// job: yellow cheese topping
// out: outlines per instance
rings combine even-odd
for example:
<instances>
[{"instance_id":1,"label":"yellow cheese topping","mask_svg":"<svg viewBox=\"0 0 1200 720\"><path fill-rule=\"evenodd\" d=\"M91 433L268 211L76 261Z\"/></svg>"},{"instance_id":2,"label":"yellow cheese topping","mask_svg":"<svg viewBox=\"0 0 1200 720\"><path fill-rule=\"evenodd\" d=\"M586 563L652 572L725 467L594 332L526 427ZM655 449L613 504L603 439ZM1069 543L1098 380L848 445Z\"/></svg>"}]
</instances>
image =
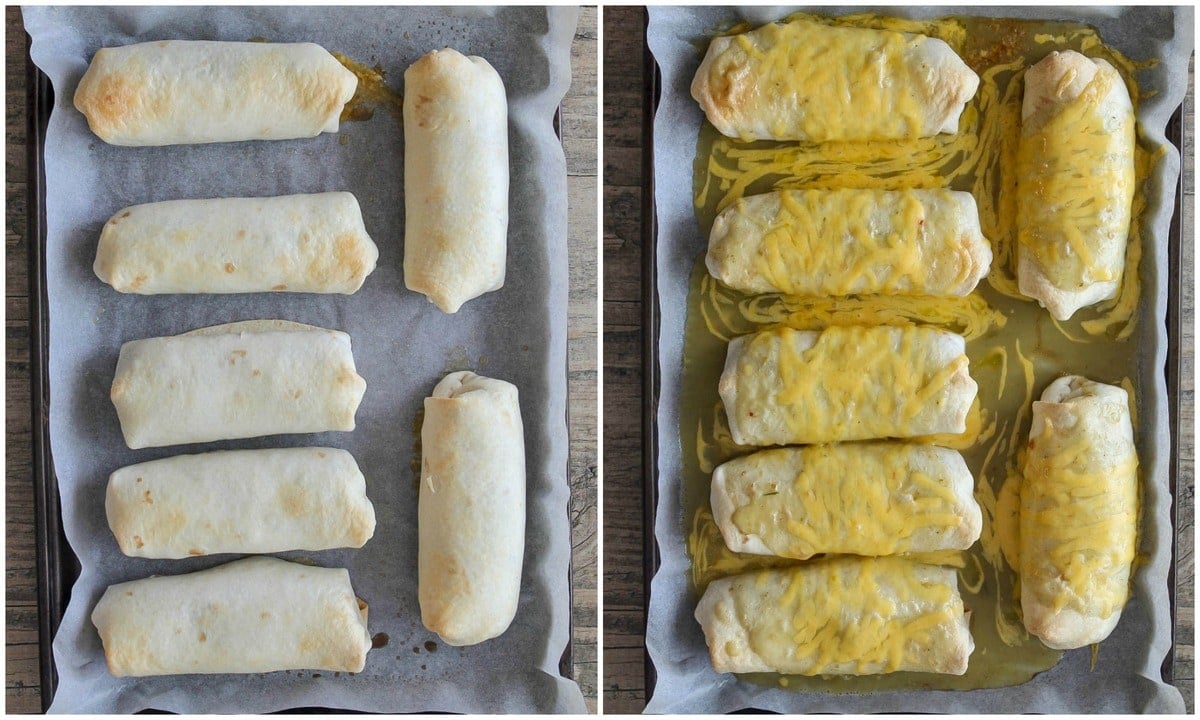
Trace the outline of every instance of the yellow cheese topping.
<instances>
[{"instance_id":1,"label":"yellow cheese topping","mask_svg":"<svg viewBox=\"0 0 1200 720\"><path fill-rule=\"evenodd\" d=\"M1136 473L1138 461L1127 424L1122 431L1121 415L1127 411L1119 402L1074 398L1051 407L1072 407L1070 412L1043 413L1044 433L1031 439L1021 494L1020 534L1023 593L1036 593L1042 603L1057 612L1068 606L1087 616L1106 618L1123 607L1128 596L1128 574L1136 552L1136 533L1139 508Z\"/></svg>"},{"instance_id":2,"label":"yellow cheese topping","mask_svg":"<svg viewBox=\"0 0 1200 720\"><path fill-rule=\"evenodd\" d=\"M895 443L874 443L849 445L823 445L765 451L731 461L722 468L726 491L736 505L731 518L739 533L758 537L773 554L803 560L820 553L841 553L874 556L947 549L965 549L974 541L979 519L968 483L964 492L955 490L955 478L967 473L963 464L957 475L946 455L957 459L958 455L925 446Z\"/></svg>"},{"instance_id":3,"label":"yellow cheese topping","mask_svg":"<svg viewBox=\"0 0 1200 720\"><path fill-rule=\"evenodd\" d=\"M743 443L757 444L810 443L893 437L909 437L965 430L965 417L976 391L967 374L968 361L959 339L951 333L930 328L860 327L830 327L817 335L811 347L801 350L809 334L782 327L750 336L732 373L736 389L732 405L726 404L732 427L742 427ZM958 354L948 353L942 346L948 339L958 343Z\"/></svg>"},{"instance_id":4,"label":"yellow cheese topping","mask_svg":"<svg viewBox=\"0 0 1200 720\"><path fill-rule=\"evenodd\" d=\"M843 558L812 563L735 578L733 596L735 615L746 625L749 650L783 672L805 675L830 673L863 675L893 672L901 670L951 671L960 660L965 668L963 610L952 572L895 558Z\"/></svg>"},{"instance_id":5,"label":"yellow cheese topping","mask_svg":"<svg viewBox=\"0 0 1200 720\"><path fill-rule=\"evenodd\" d=\"M965 295L986 272L991 252L978 227L974 202L946 190L792 190L743 198L725 210L716 222L707 260L717 277L734 288L753 293L779 292L795 295L843 295L869 293L892 295Z\"/></svg>"},{"instance_id":6,"label":"yellow cheese topping","mask_svg":"<svg viewBox=\"0 0 1200 720\"><path fill-rule=\"evenodd\" d=\"M727 120L733 133L744 137L765 137L822 143L833 140L892 138L910 138L930 134L925 117L927 105L945 102L936 96L939 87L918 47L930 39L891 31L835 27L802 19L773 24L736 36L710 66L707 78L713 112Z\"/></svg>"},{"instance_id":7,"label":"yellow cheese topping","mask_svg":"<svg viewBox=\"0 0 1200 720\"><path fill-rule=\"evenodd\" d=\"M1017 162L1018 193L1017 216L1019 242L1055 286L1065 290L1076 290L1095 282L1120 280L1129 230L1135 179L1134 153L1135 133L1133 113L1112 113L1102 102L1122 79L1114 69L1102 65L1081 95L1057 110L1044 124L1027 123L1020 141Z\"/></svg>"}]
</instances>

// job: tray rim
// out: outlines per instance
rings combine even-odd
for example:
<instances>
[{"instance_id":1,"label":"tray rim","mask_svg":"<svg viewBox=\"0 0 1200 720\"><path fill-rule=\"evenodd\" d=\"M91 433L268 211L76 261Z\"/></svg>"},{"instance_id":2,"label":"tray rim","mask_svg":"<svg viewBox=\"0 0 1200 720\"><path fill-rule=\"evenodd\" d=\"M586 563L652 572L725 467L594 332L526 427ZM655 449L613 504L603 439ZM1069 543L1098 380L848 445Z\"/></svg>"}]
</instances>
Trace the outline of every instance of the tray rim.
<instances>
[{"instance_id":1,"label":"tray rim","mask_svg":"<svg viewBox=\"0 0 1200 720\"><path fill-rule=\"evenodd\" d=\"M657 273L657 215L654 193L654 121L661 95L661 70L648 45L649 12L645 9L642 36L644 56L643 75L644 96L642 146L643 192L642 213L643 389L643 544L646 549L643 558L644 606L643 631L648 624L652 581L660 563L655 527L658 503L658 428L657 413L661 372L658 353L659 331ZM1177 520L1180 470L1179 443L1180 378L1182 367L1180 348L1182 303L1181 248L1184 226L1182 208L1186 195L1182 159L1174 196L1174 206L1168 240L1167 352L1163 370L1166 380L1170 459L1168 463L1171 523L1172 527L1171 556L1167 579L1171 621L1171 644L1160 668L1163 681L1174 686L1174 666L1177 649L1176 642L1178 577L1176 572L1178 535ZM1166 128L1166 137L1182 155L1186 133L1183 121L1185 100L1174 110ZM656 685L657 671L643 639L645 703L649 703Z\"/></svg>"},{"instance_id":2,"label":"tray rim","mask_svg":"<svg viewBox=\"0 0 1200 720\"><path fill-rule=\"evenodd\" d=\"M49 77L30 58L31 37L21 28L26 38L26 147L28 175L26 232L29 245L27 273L30 309L30 349L32 461L36 555L40 697L43 714L49 709L57 689L58 675L54 660L53 641L70 599L72 587L80 572L79 563L65 535L61 520L61 503L51 450L49 426L49 302L45 276L46 224L44 154L45 134L54 105L54 91ZM561 677L577 682L574 673L574 559L572 551L567 568L568 604L572 611L567 616L568 641L557 664ZM563 380L567 395L564 411L568 442L563 476L570 486L571 438L569 364L563 367ZM361 714L352 710L320 708L294 708L279 712ZM562 106L560 102L551 122L560 146L563 140L561 124ZM569 528L572 524L569 499L566 510Z\"/></svg>"}]
</instances>

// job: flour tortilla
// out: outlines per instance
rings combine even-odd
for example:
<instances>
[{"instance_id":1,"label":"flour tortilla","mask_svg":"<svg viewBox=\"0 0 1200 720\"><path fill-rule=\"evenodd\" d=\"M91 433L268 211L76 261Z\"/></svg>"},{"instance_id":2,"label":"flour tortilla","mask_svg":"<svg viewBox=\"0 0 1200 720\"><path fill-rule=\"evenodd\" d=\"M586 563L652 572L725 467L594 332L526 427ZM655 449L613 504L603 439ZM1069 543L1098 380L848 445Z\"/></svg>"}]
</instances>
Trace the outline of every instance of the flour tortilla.
<instances>
[{"instance_id":1,"label":"flour tortilla","mask_svg":"<svg viewBox=\"0 0 1200 720\"><path fill-rule=\"evenodd\" d=\"M345 450L319 447L222 451L175 456L124 467L110 474L105 502L108 522L124 554L137 557L174 559L218 553L269 553L293 550L320 550L343 547L362 547L375 531L375 512L366 494L365 480L353 457Z\"/></svg>"}]
</instances>

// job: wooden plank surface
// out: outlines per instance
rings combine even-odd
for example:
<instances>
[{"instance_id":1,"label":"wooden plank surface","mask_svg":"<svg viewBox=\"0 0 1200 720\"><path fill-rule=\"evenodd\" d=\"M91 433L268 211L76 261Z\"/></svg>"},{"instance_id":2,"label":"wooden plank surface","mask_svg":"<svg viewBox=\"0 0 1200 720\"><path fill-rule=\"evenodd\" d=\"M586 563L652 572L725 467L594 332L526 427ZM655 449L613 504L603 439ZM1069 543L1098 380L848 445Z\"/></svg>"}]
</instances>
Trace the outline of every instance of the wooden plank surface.
<instances>
[{"instance_id":1,"label":"wooden plank surface","mask_svg":"<svg viewBox=\"0 0 1200 720\"><path fill-rule=\"evenodd\" d=\"M570 460L574 602L574 673L593 712L597 693L597 430L596 426L597 340L596 194L597 190L596 118L598 54L597 8L583 8L572 48L573 82L563 103L562 127L568 172L569 233L568 382L571 433ZM41 711L38 662L33 491L31 479L29 341L26 216L26 40L18 9L6 8L6 518L6 710L12 714Z\"/></svg>"},{"instance_id":2,"label":"wooden plank surface","mask_svg":"<svg viewBox=\"0 0 1200 720\"><path fill-rule=\"evenodd\" d=\"M606 712L639 712L644 705L642 540L641 389L641 264L644 251L641 240L641 214L651 209L641 207L643 114L643 10L636 7L605 7L604 12L604 292L604 598L604 707ZM1193 247L1194 239L1193 148L1190 136L1184 149L1186 186L1183 260L1182 377L1177 575L1178 579L1175 677L1191 713L1194 709L1194 494ZM1183 121L1188 133L1194 127L1191 82Z\"/></svg>"}]
</instances>

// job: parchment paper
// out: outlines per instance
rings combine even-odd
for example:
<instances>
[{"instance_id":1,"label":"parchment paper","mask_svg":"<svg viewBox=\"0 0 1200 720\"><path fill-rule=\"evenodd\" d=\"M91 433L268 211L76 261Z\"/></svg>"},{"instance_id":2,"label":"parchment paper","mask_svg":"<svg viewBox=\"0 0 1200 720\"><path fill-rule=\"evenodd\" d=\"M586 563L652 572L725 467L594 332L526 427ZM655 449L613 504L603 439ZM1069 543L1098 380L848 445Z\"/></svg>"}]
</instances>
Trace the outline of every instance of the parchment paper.
<instances>
[{"instance_id":1,"label":"parchment paper","mask_svg":"<svg viewBox=\"0 0 1200 720\"><path fill-rule=\"evenodd\" d=\"M569 638L569 543L565 364L567 289L565 160L551 122L570 81L569 50L578 14L574 8L441 9L418 7L35 8L23 10L34 62L52 78L56 97L46 141L47 270L50 316L50 433L67 537L83 568L53 647L60 683L51 712L123 712L152 708L191 713L262 712L306 705L383 712L584 712L578 685L559 676L558 662ZM107 474L121 466L186 451L326 444L350 450L363 470L379 521L375 536L363 549L300 554L321 565L348 567L356 593L369 603L369 632L387 634L387 645L369 652L364 672L354 675L312 672L115 679L108 674L90 613L106 585L131 579L196 570L236 559L227 555L176 561L151 561L122 557L105 521L103 502ZM510 116L511 212L507 284L449 316L403 286L403 137L400 117L381 107L370 121L342 123L341 132L304 140L145 148L111 147L92 135L71 101L78 81L97 48L158 39L246 40L259 37L278 42L312 41L370 66L379 62L392 89L402 91L403 70L425 52L446 46L488 58L506 83ZM528 479L527 540L519 610L504 636L474 647L452 648L421 626L417 600L416 481L412 470L417 413L445 372L467 368L515 383L519 390L526 436ZM288 436L135 451L126 449L108 393L120 345L126 340L179 333L209 325L254 318L281 318L349 332L366 389L354 432ZM133 296L116 293L91 272L100 227L113 212L131 204L178 198L273 195L347 189L358 197L368 231L380 248L379 266L356 295Z\"/></svg>"},{"instance_id":2,"label":"parchment paper","mask_svg":"<svg viewBox=\"0 0 1200 720\"><path fill-rule=\"evenodd\" d=\"M703 634L693 615L697 600L689 584L690 561L686 549L687 530L679 484L681 461L679 413L683 337L690 273L707 243L698 228L692 203L692 165L703 115L688 88L714 31L742 19L759 26L804 8L791 7L691 8L651 7L647 41L662 71L662 94L655 121L654 159L658 232L657 253L660 314L659 495L655 529L662 563L652 583L646 643L659 678L646 712L675 713L722 713L748 707L781 712L1073 712L1184 712L1180 691L1162 682L1160 668L1171 643L1171 620L1166 578L1171 559L1170 495L1168 489L1170 451L1164 368L1166 353L1167 241L1179 168L1179 153L1171 147L1151 180L1147 217L1152 228L1143 257L1142 316L1132 341L1145 348L1138 395L1141 399L1144 505L1141 551L1149 561L1137 569L1133 596L1092 672L1088 649L1068 652L1056 667L1021 685L990 690L885 692L857 695L805 694L750 684L712 670ZM1149 139L1166 146L1165 125L1186 94L1188 56L1193 50L1192 8L1101 8L857 7L852 10L921 18L961 15L1074 20L1096 25L1105 41L1133 59L1162 58L1159 67L1138 74L1142 89L1159 91L1141 102L1138 120ZM844 10L825 7L809 11L843 15Z\"/></svg>"}]
</instances>

